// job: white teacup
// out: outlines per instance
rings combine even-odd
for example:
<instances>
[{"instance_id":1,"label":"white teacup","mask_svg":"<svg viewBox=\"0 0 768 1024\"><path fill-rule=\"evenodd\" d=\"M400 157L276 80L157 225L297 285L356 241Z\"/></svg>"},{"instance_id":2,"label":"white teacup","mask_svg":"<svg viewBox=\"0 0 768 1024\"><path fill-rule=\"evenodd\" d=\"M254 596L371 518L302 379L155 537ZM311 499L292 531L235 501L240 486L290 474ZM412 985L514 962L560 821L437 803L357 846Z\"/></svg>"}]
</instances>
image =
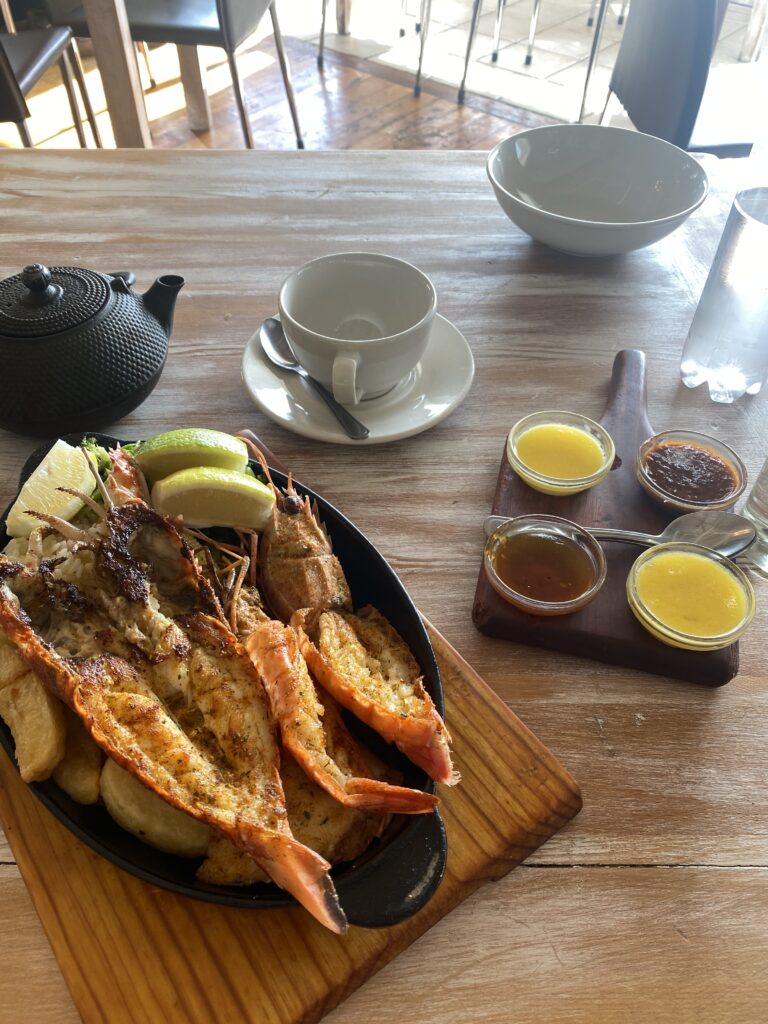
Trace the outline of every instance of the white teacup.
<instances>
[{"instance_id":1,"label":"white teacup","mask_svg":"<svg viewBox=\"0 0 768 1024\"><path fill-rule=\"evenodd\" d=\"M337 401L345 405L355 405L364 399L377 397L390 390L413 370L425 351L436 310L436 292L429 278L414 266L397 258L373 253L351 252L330 255L313 260L293 272L284 282L279 294L279 310L284 333L296 358L310 375L330 389Z\"/></svg>"}]
</instances>

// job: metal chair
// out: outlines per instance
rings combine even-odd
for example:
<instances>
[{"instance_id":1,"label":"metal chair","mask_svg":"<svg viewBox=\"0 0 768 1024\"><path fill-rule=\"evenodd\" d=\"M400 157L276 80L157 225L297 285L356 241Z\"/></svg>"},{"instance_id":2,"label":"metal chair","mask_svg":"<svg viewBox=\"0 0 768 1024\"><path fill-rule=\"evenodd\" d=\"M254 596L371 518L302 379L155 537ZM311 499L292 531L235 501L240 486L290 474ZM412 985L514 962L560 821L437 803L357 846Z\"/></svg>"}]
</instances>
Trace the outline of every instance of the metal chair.
<instances>
[{"instance_id":1,"label":"metal chair","mask_svg":"<svg viewBox=\"0 0 768 1024\"><path fill-rule=\"evenodd\" d=\"M528 34L526 54L523 65L528 66L532 63L534 46L541 6L541 0L533 0L533 4ZM503 18L507 0L497 0L493 50L490 58L493 63L497 62L500 46ZM618 25L623 25L630 0L623 0L617 19ZM591 4L587 22L588 27L593 27L598 0L591 0Z\"/></svg>"},{"instance_id":2,"label":"metal chair","mask_svg":"<svg viewBox=\"0 0 768 1024\"><path fill-rule=\"evenodd\" d=\"M618 25L623 25L626 17L627 8L628 8L630 0L623 0L617 20ZM592 27L594 23L595 12L597 7L598 0L591 0L591 4L587 22L587 27Z\"/></svg>"},{"instance_id":3,"label":"metal chair","mask_svg":"<svg viewBox=\"0 0 768 1024\"><path fill-rule=\"evenodd\" d=\"M73 75L77 82L95 145L101 148L101 141L94 114L87 91L79 54L70 28L34 29L16 32L7 5L2 5L3 20L8 31L0 34L0 121L15 122L22 144L26 147L33 146L27 123L29 115L25 97L50 67L58 63L80 145L85 148L87 144L74 87Z\"/></svg>"},{"instance_id":4,"label":"metal chair","mask_svg":"<svg viewBox=\"0 0 768 1024\"><path fill-rule=\"evenodd\" d=\"M241 78L235 53L254 31L268 9L272 20L275 44L293 124L298 148L304 148L288 63L285 53L274 2L270 0L125 0L132 40L150 43L170 43L179 45L220 47L226 52L246 147L254 148L253 136ZM53 22L66 21L76 36L89 36L89 30L83 9L79 7L71 11L61 11L58 4L48 4Z\"/></svg>"},{"instance_id":5,"label":"metal chair","mask_svg":"<svg viewBox=\"0 0 768 1024\"><path fill-rule=\"evenodd\" d=\"M614 65L603 115L612 95L616 96L637 129L661 138L689 151L706 152L721 156L749 156L758 126L750 115L748 102L726 104L722 112L713 91L707 89L711 60L728 0L632 0L621 44ZM750 69L743 65L735 71L748 75ZM749 84L745 78L745 101L749 100Z\"/></svg>"}]
</instances>

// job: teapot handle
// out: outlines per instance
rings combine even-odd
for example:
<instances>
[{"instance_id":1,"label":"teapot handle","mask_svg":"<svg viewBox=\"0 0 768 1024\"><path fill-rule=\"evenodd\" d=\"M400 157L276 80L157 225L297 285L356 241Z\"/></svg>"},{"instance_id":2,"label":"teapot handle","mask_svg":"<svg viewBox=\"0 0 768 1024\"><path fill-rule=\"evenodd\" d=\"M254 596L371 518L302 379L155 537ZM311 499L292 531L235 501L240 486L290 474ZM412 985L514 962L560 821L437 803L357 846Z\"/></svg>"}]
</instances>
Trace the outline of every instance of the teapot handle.
<instances>
[{"instance_id":1,"label":"teapot handle","mask_svg":"<svg viewBox=\"0 0 768 1024\"><path fill-rule=\"evenodd\" d=\"M131 286L135 284L136 280L136 277L134 273L129 271L119 271L115 272L112 272L108 275L114 278L122 278L127 286Z\"/></svg>"}]
</instances>

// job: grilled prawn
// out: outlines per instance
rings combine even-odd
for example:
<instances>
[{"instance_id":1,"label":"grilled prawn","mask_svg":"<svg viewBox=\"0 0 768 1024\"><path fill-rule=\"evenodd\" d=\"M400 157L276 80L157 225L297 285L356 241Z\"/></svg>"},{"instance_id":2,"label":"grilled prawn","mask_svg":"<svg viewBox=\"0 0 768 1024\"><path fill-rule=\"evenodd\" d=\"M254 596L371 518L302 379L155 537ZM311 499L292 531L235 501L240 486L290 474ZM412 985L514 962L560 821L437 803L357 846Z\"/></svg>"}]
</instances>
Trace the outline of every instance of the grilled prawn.
<instances>
[{"instance_id":1,"label":"grilled prawn","mask_svg":"<svg viewBox=\"0 0 768 1024\"><path fill-rule=\"evenodd\" d=\"M452 767L447 729L422 683L420 669L409 649L397 632L375 608L367 607L357 615L327 611L319 616L318 647L313 644L302 627L302 615L295 616L301 650L314 677L340 703L387 740L395 743L404 754L435 780L452 786L460 779Z\"/></svg>"},{"instance_id":2,"label":"grilled prawn","mask_svg":"<svg viewBox=\"0 0 768 1024\"><path fill-rule=\"evenodd\" d=\"M351 594L339 560L333 553L330 539L324 526L319 520L316 506L312 506L308 497L300 497L294 488L291 473L284 493L273 482L262 453L252 445L253 452L259 461L276 498L272 513L259 545L259 560L262 592L278 618L287 623L296 611L305 609L310 622L314 622L322 611L330 609L352 609Z\"/></svg>"},{"instance_id":3,"label":"grilled prawn","mask_svg":"<svg viewBox=\"0 0 768 1024\"><path fill-rule=\"evenodd\" d=\"M311 778L344 806L372 811L413 814L430 812L439 801L434 795L357 775L361 771L371 771L362 763L363 756L332 705L322 706L300 650L295 631L275 621L266 621L256 628L246 642L246 647L267 689L273 712L279 726L283 744Z\"/></svg>"},{"instance_id":4,"label":"grilled prawn","mask_svg":"<svg viewBox=\"0 0 768 1024\"><path fill-rule=\"evenodd\" d=\"M347 923L329 876L330 864L291 835L278 768L278 752L266 707L266 696L246 657L239 658L235 640L227 636L215 620L196 621L191 632L199 643L201 631L210 630L189 670L190 693L206 709L205 721L220 755L216 759L206 755L181 728L154 691L142 667L110 654L74 660L60 658L34 631L5 582L0 587L0 632L10 640L33 672L79 715L90 735L108 755L166 801L212 827L253 858L276 883L291 892L323 925L336 932L344 932ZM222 684L222 658L232 660Z\"/></svg>"}]
</instances>

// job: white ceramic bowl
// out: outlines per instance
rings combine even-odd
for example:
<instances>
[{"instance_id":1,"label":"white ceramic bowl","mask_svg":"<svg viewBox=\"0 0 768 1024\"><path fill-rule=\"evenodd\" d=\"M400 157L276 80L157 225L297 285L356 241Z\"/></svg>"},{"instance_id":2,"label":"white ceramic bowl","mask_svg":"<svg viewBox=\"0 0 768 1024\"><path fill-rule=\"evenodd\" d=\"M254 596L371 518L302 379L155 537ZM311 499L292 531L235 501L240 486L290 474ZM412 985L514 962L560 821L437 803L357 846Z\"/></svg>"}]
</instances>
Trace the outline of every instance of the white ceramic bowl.
<instances>
[{"instance_id":1,"label":"white ceramic bowl","mask_svg":"<svg viewBox=\"0 0 768 1024\"><path fill-rule=\"evenodd\" d=\"M559 124L526 130L499 143L489 154L487 172L497 198L508 217L534 239L556 249L577 255L602 256L618 254L651 245L674 230L699 206L708 194L708 177L699 163L690 155L670 143L639 132L606 126L575 124Z\"/></svg>"}]
</instances>

